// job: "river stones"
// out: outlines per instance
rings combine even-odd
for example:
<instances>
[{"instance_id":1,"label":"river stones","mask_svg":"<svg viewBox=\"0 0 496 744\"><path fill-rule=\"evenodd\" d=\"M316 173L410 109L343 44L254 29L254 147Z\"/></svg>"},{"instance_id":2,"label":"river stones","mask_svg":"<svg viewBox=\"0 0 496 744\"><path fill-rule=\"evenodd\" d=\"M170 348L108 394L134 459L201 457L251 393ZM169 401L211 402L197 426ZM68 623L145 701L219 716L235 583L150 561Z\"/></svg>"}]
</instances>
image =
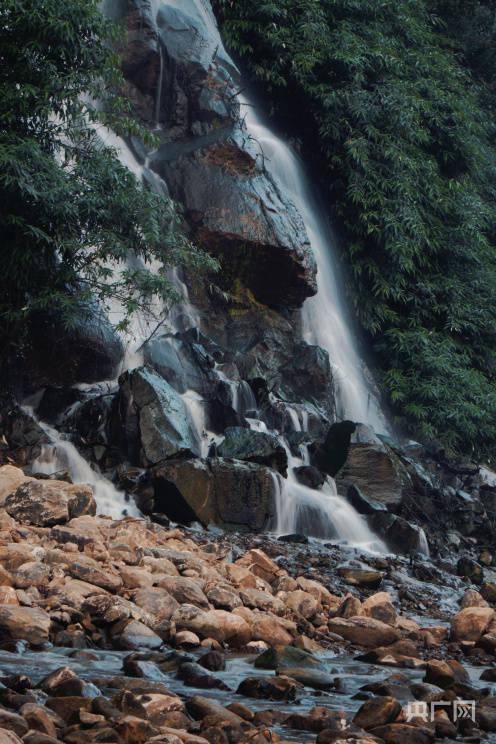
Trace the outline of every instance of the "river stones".
<instances>
[{"instance_id":1,"label":"river stones","mask_svg":"<svg viewBox=\"0 0 496 744\"><path fill-rule=\"evenodd\" d=\"M492 604L496 604L496 583L487 581L482 584L480 591L481 595L482 595L483 599Z\"/></svg>"},{"instance_id":2,"label":"river stones","mask_svg":"<svg viewBox=\"0 0 496 744\"><path fill-rule=\"evenodd\" d=\"M212 638L221 642L227 642L235 647L244 646L251 638L250 627L242 617L222 610L214 610L204 611L190 604L184 604L174 612L171 618L177 629L184 629L193 631L202 638Z\"/></svg>"},{"instance_id":3,"label":"river stones","mask_svg":"<svg viewBox=\"0 0 496 744\"><path fill-rule=\"evenodd\" d=\"M199 658L198 663L205 668L211 671L223 671L226 667L226 662L224 654L216 650L211 650Z\"/></svg>"},{"instance_id":4,"label":"river stones","mask_svg":"<svg viewBox=\"0 0 496 744\"><path fill-rule=\"evenodd\" d=\"M112 627L111 632L114 641L118 648L129 650L140 649L159 649L163 644L162 638L146 625L138 620L131 619L121 621Z\"/></svg>"},{"instance_id":5,"label":"river stones","mask_svg":"<svg viewBox=\"0 0 496 744\"><path fill-rule=\"evenodd\" d=\"M20 468L8 464L0 467L0 506L4 506L6 498L10 495L14 493L21 484L33 480L30 476L26 476Z\"/></svg>"},{"instance_id":6,"label":"river stones","mask_svg":"<svg viewBox=\"0 0 496 744\"><path fill-rule=\"evenodd\" d=\"M382 725L372 729L370 733L379 738L388 744L394 744L400 742L403 744L430 744L434 741L435 737L434 733L426 727L422 726L416 726L400 723L391 723L386 725Z\"/></svg>"},{"instance_id":7,"label":"river stones","mask_svg":"<svg viewBox=\"0 0 496 744\"><path fill-rule=\"evenodd\" d=\"M0 605L0 631L4 636L13 640L25 640L31 645L35 646L40 646L49 641L49 633L51 625L50 617L43 609L35 607L25 607L6 605Z\"/></svg>"},{"instance_id":8,"label":"river stones","mask_svg":"<svg viewBox=\"0 0 496 744\"><path fill-rule=\"evenodd\" d=\"M395 627L397 620L397 613L392 603L389 593L385 592L379 592L366 599L362 606L363 614L381 621Z\"/></svg>"},{"instance_id":9,"label":"river stones","mask_svg":"<svg viewBox=\"0 0 496 744\"><path fill-rule=\"evenodd\" d=\"M401 712L401 704L394 698L386 696L377 697L365 702L360 708L354 717L353 722L358 726L366 730L370 730L382 726L395 720Z\"/></svg>"},{"instance_id":10,"label":"river stones","mask_svg":"<svg viewBox=\"0 0 496 744\"><path fill-rule=\"evenodd\" d=\"M243 602L237 592L233 591L230 587L222 585L216 585L207 591L206 595L209 602L211 604L217 609L221 609L231 611L238 607L242 606Z\"/></svg>"},{"instance_id":11,"label":"river stones","mask_svg":"<svg viewBox=\"0 0 496 744\"><path fill-rule=\"evenodd\" d=\"M324 668L321 662L311 654L303 650L287 645L277 645L268 649L257 657L254 662L255 668L279 670L288 667L298 667L304 669L322 669Z\"/></svg>"},{"instance_id":12,"label":"river stones","mask_svg":"<svg viewBox=\"0 0 496 744\"><path fill-rule=\"evenodd\" d=\"M316 598L311 594L300 589L286 593L283 604L298 615L300 615L306 619L311 619L316 615L320 608L320 604Z\"/></svg>"},{"instance_id":13,"label":"river stones","mask_svg":"<svg viewBox=\"0 0 496 744\"><path fill-rule=\"evenodd\" d=\"M335 678L322 669L284 666L280 671L283 675L295 680L304 686L317 690L330 690L335 688Z\"/></svg>"},{"instance_id":14,"label":"river stones","mask_svg":"<svg viewBox=\"0 0 496 744\"><path fill-rule=\"evenodd\" d=\"M488 603L478 591L471 589L467 589L461 599L460 604L460 608L464 609L468 607L489 607Z\"/></svg>"},{"instance_id":15,"label":"river stones","mask_svg":"<svg viewBox=\"0 0 496 744\"><path fill-rule=\"evenodd\" d=\"M445 661L439 660L429 660L426 665L426 673L424 679L425 682L435 685L443 689L447 689L457 682L469 683L470 679L469 675L459 662L455 660L449 660Z\"/></svg>"},{"instance_id":16,"label":"river stones","mask_svg":"<svg viewBox=\"0 0 496 744\"><path fill-rule=\"evenodd\" d=\"M330 618L328 625L330 631L358 645L373 648L379 646L387 646L399 640L401 634L398 630L378 620L368 617L359 616L348 618Z\"/></svg>"},{"instance_id":17,"label":"river stones","mask_svg":"<svg viewBox=\"0 0 496 744\"><path fill-rule=\"evenodd\" d=\"M23 738L28 731L28 725L24 717L15 713L0 708L0 732L2 729L6 729Z\"/></svg>"},{"instance_id":18,"label":"river stones","mask_svg":"<svg viewBox=\"0 0 496 744\"><path fill-rule=\"evenodd\" d=\"M375 589L379 588L382 582L384 575L382 572L369 569L342 567L338 568L338 574L350 585Z\"/></svg>"},{"instance_id":19,"label":"river stones","mask_svg":"<svg viewBox=\"0 0 496 744\"><path fill-rule=\"evenodd\" d=\"M209 602L202 589L204 583L187 577L172 577L166 576L160 580L158 586L165 589L170 595L174 597L179 604L191 604L203 609L208 609L210 606Z\"/></svg>"},{"instance_id":20,"label":"river stones","mask_svg":"<svg viewBox=\"0 0 496 744\"><path fill-rule=\"evenodd\" d=\"M249 588L240 590L239 596L244 606L253 609L258 609L264 611L271 612L277 615L285 615L286 603L281 598L275 597L267 592L260 591L256 589L251 589Z\"/></svg>"},{"instance_id":21,"label":"river stones","mask_svg":"<svg viewBox=\"0 0 496 744\"><path fill-rule=\"evenodd\" d=\"M153 617L158 624L163 620L169 620L179 606L179 602L165 589L156 586L143 589L138 589L132 596L133 602L145 612Z\"/></svg>"},{"instance_id":22,"label":"river stones","mask_svg":"<svg viewBox=\"0 0 496 744\"><path fill-rule=\"evenodd\" d=\"M97 561L84 554L77 554L74 559L69 561L67 570L72 577L104 589L109 592L114 593L118 592L123 585L122 578L115 572L111 570L103 568Z\"/></svg>"},{"instance_id":23,"label":"river stones","mask_svg":"<svg viewBox=\"0 0 496 744\"><path fill-rule=\"evenodd\" d=\"M271 678L265 677L247 677L238 686L237 693L252 698L274 700L289 702L296 700L302 688L301 684L295 680L286 676L282 675Z\"/></svg>"},{"instance_id":24,"label":"river stones","mask_svg":"<svg viewBox=\"0 0 496 744\"><path fill-rule=\"evenodd\" d=\"M482 566L474 560L466 556L459 558L457 565L457 574L467 578L475 584L482 584L484 580L484 572Z\"/></svg>"},{"instance_id":25,"label":"river stones","mask_svg":"<svg viewBox=\"0 0 496 744\"><path fill-rule=\"evenodd\" d=\"M185 662L178 667L177 677L183 681L185 685L199 688L229 690L230 688L223 681L208 673L203 666L192 662Z\"/></svg>"}]
</instances>

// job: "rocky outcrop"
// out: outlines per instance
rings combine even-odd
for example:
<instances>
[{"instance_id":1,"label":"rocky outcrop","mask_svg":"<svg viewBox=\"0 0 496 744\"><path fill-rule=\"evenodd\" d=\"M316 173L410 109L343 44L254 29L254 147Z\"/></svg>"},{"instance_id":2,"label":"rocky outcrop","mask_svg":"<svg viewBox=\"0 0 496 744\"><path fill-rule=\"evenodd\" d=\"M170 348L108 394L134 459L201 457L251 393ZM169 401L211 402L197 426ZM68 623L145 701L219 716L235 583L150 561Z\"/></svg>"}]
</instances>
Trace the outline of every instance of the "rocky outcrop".
<instances>
[{"instance_id":1,"label":"rocky outcrop","mask_svg":"<svg viewBox=\"0 0 496 744\"><path fill-rule=\"evenodd\" d=\"M238 71L222 44L211 9L206 5L201 13L193 2L180 6L161 2L160 6L130 2L123 19L129 35L123 51L123 69L128 81L127 94L133 101L137 114L149 124L160 123L163 127L162 144L150 158L150 167L165 180L173 197L182 204L194 238L222 261L227 288L240 279L259 302L276 307L296 307L316 291L315 264L302 220L289 198L267 174L257 144L251 141L241 123L237 97ZM277 272L278 282L271 279Z\"/></svg>"},{"instance_id":2,"label":"rocky outcrop","mask_svg":"<svg viewBox=\"0 0 496 744\"><path fill-rule=\"evenodd\" d=\"M102 310L97 304L93 303L80 308L80 312L69 329L61 313L40 313L33 317L29 329L30 346L28 355L23 364L23 375L28 371L31 384L35 383L39 387L48 384L61 384L88 383L114 378L124 353L122 342Z\"/></svg>"}]
</instances>

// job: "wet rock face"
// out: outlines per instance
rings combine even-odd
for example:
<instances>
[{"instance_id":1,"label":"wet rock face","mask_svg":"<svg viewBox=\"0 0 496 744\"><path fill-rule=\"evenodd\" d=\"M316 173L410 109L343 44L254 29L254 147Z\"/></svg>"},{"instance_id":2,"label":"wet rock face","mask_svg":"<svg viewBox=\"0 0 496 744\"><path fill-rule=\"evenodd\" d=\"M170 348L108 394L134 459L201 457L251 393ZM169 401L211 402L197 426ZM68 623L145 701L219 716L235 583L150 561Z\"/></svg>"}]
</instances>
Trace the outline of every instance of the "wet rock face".
<instances>
[{"instance_id":1,"label":"wet rock face","mask_svg":"<svg viewBox=\"0 0 496 744\"><path fill-rule=\"evenodd\" d=\"M423 552L425 549L425 536L421 527L387 511L377 511L369 516L368 520L370 525L378 534L382 536L390 548L396 552L407 554L418 551Z\"/></svg>"},{"instance_id":2,"label":"wet rock face","mask_svg":"<svg viewBox=\"0 0 496 744\"><path fill-rule=\"evenodd\" d=\"M199 454L199 446L186 410L183 400L173 387L164 379L145 366L124 374L120 381L120 391L117 405L119 409L123 444L132 462L148 465L153 465L165 459L181 455Z\"/></svg>"},{"instance_id":3,"label":"wet rock face","mask_svg":"<svg viewBox=\"0 0 496 744\"><path fill-rule=\"evenodd\" d=\"M287 454L275 435L253 431L249 429L238 427L230 427L225 430L225 438L218 448L218 454L225 458L242 460L268 466L284 475L287 471Z\"/></svg>"},{"instance_id":4,"label":"wet rock face","mask_svg":"<svg viewBox=\"0 0 496 744\"><path fill-rule=\"evenodd\" d=\"M391 448L379 439L370 428L360 424L356 428L351 437L346 461L337 474L336 480L339 490L345 492L350 485L356 485L366 496L390 506L398 506L404 498L407 491L412 490L411 480L405 468L398 457Z\"/></svg>"},{"instance_id":5,"label":"wet rock face","mask_svg":"<svg viewBox=\"0 0 496 744\"><path fill-rule=\"evenodd\" d=\"M155 165L166 179L175 198L183 204L193 226L193 236L214 255L218 256L223 267L223 283L229 288L238 278L244 283L258 301L270 307L299 307L305 298L316 293L315 263L301 217L289 200L259 167L247 140L240 136L229 140L228 146L216 144L185 157Z\"/></svg>"},{"instance_id":6,"label":"wet rock face","mask_svg":"<svg viewBox=\"0 0 496 744\"><path fill-rule=\"evenodd\" d=\"M240 279L259 302L272 307L299 307L305 298L316 293L315 263L301 217L286 194L282 193L265 171L259 148L249 138L241 123L236 92L239 86L238 71L223 46L213 14L208 4L199 5L189 0L180 5L165 3L145 5L136 0L129 3L123 21L127 31L127 41L123 50L123 70L128 82L127 93L140 117L150 125L160 123L164 132L162 145L152 154L149 167L165 179L172 196L182 204L194 238L221 260L227 290Z\"/></svg>"}]
</instances>

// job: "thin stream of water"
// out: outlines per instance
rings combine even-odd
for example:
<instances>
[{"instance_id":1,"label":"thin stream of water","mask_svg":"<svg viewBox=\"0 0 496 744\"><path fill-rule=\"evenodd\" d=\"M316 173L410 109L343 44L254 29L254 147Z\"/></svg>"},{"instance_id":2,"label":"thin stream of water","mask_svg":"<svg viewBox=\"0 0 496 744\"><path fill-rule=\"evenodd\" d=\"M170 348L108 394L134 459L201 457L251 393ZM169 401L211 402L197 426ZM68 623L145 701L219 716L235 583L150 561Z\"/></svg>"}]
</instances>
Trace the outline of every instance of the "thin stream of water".
<instances>
[{"instance_id":1,"label":"thin stream of water","mask_svg":"<svg viewBox=\"0 0 496 744\"><path fill-rule=\"evenodd\" d=\"M380 433L388 430L385 418L365 378L362 362L359 355L343 298L343 293L336 259L334 255L336 239L332 232L327 215L318 196L314 192L302 164L294 151L268 128L261 120L256 109L244 97L240 96L241 109L248 132L262 149L264 166L290 197L302 217L317 264L318 293L306 300L303 307L303 317L306 341L316 344L328 351L336 387L339 418L346 418L368 424Z\"/></svg>"}]
</instances>

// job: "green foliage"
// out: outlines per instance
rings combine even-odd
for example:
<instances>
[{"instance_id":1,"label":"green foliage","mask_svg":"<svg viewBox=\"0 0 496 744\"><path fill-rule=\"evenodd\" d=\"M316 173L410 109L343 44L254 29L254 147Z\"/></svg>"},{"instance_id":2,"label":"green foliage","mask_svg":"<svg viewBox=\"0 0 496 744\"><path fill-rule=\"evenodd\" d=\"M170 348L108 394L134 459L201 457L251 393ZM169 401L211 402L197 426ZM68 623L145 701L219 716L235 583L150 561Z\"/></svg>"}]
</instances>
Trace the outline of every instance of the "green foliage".
<instances>
[{"instance_id":1,"label":"green foliage","mask_svg":"<svg viewBox=\"0 0 496 744\"><path fill-rule=\"evenodd\" d=\"M389 400L398 421L418 438L440 437L454 450L489 455L496 451L496 260L494 246L496 216L494 128L488 90L473 37L478 37L485 53L494 52L479 33L483 24L474 22L471 34L453 31L457 1L437 3L446 11L442 19L434 14L428 0L272 0L216 0L216 6L228 43L240 56L250 76L265 88L282 120L300 137L308 153L318 141L324 160L324 174L330 202L347 230L346 260L350 268L357 315L374 348L382 390ZM470 0L484 18L489 4Z\"/></svg>"},{"instance_id":2,"label":"green foliage","mask_svg":"<svg viewBox=\"0 0 496 744\"><path fill-rule=\"evenodd\" d=\"M69 326L84 309L91 308L95 298L106 306L116 301L126 310L121 326L136 309L149 310L157 299L167 304L175 297L165 274L167 267L186 265L195 269L215 268L214 261L190 244L181 233L179 219L171 200L143 188L134 175L120 163L115 149L104 144L107 125L121 136L134 135L152 141L127 114L124 102L116 93L122 82L115 48L117 29L100 14L98 0L3 0L0 9L0 220L2 227L2 267L0 279L0 321L4 340L19 346L27 322L34 312L58 310ZM164 265L158 273L150 273L151 262Z\"/></svg>"}]
</instances>

